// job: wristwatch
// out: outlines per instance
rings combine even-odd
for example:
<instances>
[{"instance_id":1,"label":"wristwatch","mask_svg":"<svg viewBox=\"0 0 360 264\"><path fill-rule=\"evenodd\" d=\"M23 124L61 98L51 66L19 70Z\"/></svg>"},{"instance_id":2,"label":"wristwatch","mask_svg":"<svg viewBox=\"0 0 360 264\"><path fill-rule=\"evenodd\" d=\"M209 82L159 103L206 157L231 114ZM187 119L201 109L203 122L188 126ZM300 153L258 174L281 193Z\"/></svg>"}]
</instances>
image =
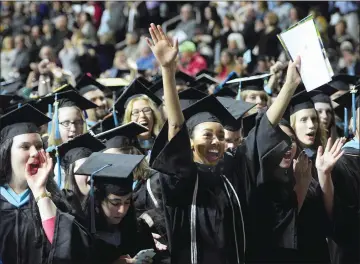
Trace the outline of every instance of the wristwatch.
<instances>
[{"instance_id":1,"label":"wristwatch","mask_svg":"<svg viewBox=\"0 0 360 264\"><path fill-rule=\"evenodd\" d=\"M47 197L51 199L52 197L50 192L46 191L40 195L39 196L35 198L36 203L38 203L39 200L43 198L46 198Z\"/></svg>"}]
</instances>

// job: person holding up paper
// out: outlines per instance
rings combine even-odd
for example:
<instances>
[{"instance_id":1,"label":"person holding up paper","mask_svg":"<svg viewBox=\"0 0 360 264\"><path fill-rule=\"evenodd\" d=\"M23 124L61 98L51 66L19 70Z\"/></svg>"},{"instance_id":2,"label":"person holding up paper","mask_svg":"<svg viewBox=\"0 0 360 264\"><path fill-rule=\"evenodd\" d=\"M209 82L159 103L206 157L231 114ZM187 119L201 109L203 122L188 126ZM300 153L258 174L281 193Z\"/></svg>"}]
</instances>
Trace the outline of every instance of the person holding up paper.
<instances>
[{"instance_id":1,"label":"person holding up paper","mask_svg":"<svg viewBox=\"0 0 360 264\"><path fill-rule=\"evenodd\" d=\"M283 47L291 59L295 58L296 56L300 56L302 65L300 72L301 77L307 91L310 91L330 81L334 73L327 57L319 34L317 30L312 16L309 16L287 30L278 35L278 37Z\"/></svg>"}]
</instances>

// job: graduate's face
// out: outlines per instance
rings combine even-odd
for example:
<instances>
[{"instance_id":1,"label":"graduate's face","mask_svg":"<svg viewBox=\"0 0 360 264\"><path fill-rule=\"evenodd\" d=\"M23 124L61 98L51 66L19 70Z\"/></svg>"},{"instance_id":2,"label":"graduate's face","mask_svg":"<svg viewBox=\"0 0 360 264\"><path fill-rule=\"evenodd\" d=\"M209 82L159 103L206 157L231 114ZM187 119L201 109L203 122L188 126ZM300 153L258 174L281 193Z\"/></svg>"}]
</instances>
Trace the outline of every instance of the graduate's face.
<instances>
[{"instance_id":1,"label":"graduate's face","mask_svg":"<svg viewBox=\"0 0 360 264\"><path fill-rule=\"evenodd\" d=\"M318 129L319 125L317 114L315 109L304 109L294 113L296 114L295 125L295 129L296 135L301 144L305 147L311 147L315 143L316 137L316 133Z\"/></svg>"},{"instance_id":2,"label":"graduate's face","mask_svg":"<svg viewBox=\"0 0 360 264\"><path fill-rule=\"evenodd\" d=\"M194 157L194 161L203 164L212 165L216 165L223 156L225 149L225 137L224 130L221 124L214 122L207 122L199 124L195 127L193 133L191 141L192 148Z\"/></svg>"},{"instance_id":3,"label":"graduate's face","mask_svg":"<svg viewBox=\"0 0 360 264\"><path fill-rule=\"evenodd\" d=\"M242 141L241 131L240 129L236 131L231 131L224 129L225 135L225 139L226 149L231 148L229 149L233 149L240 145L240 144Z\"/></svg>"},{"instance_id":4,"label":"graduate's face","mask_svg":"<svg viewBox=\"0 0 360 264\"><path fill-rule=\"evenodd\" d=\"M62 142L65 143L77 136L82 134L84 129L84 125L85 125L80 112L78 108L76 107L64 107L59 109L59 129Z\"/></svg>"},{"instance_id":5,"label":"graduate's face","mask_svg":"<svg viewBox=\"0 0 360 264\"><path fill-rule=\"evenodd\" d=\"M29 159L33 164L35 166L40 163L38 157L39 151L43 148L43 144L40 135L37 133L32 133L28 134L24 134L13 137L13 143L11 149L11 157L12 177L16 177L11 180L21 181L25 180L25 166Z\"/></svg>"},{"instance_id":6,"label":"graduate's face","mask_svg":"<svg viewBox=\"0 0 360 264\"><path fill-rule=\"evenodd\" d=\"M86 99L92 102L98 106L95 110L96 117L97 119L96 121L104 118L107 114L108 106L106 98L103 92L99 89L96 90L87 92L83 95Z\"/></svg>"},{"instance_id":7,"label":"graduate's face","mask_svg":"<svg viewBox=\"0 0 360 264\"><path fill-rule=\"evenodd\" d=\"M149 131L140 134L139 138L144 139L149 139L151 136L154 125L154 115L152 110L149 104L146 100L136 100L133 104L132 108L131 117L131 121L137 122L138 123L148 128Z\"/></svg>"},{"instance_id":8,"label":"graduate's face","mask_svg":"<svg viewBox=\"0 0 360 264\"><path fill-rule=\"evenodd\" d=\"M283 131L285 133L291 138L292 144L291 149L285 153L285 154L279 166L282 168L289 168L296 154L297 150L296 137L293 133L288 127L280 125L280 127Z\"/></svg>"},{"instance_id":9,"label":"graduate's face","mask_svg":"<svg viewBox=\"0 0 360 264\"><path fill-rule=\"evenodd\" d=\"M113 194L109 194L106 198L101 204L103 211L107 218L108 223L114 225L119 224L121 221L126 215L131 203L132 193L129 194L124 196L118 196Z\"/></svg>"},{"instance_id":10,"label":"graduate's face","mask_svg":"<svg viewBox=\"0 0 360 264\"><path fill-rule=\"evenodd\" d=\"M331 104L318 102L314 104L315 106L316 111L317 111L319 116L320 122L324 127L324 128L328 129L332 121L332 110L330 105Z\"/></svg>"},{"instance_id":11,"label":"graduate's face","mask_svg":"<svg viewBox=\"0 0 360 264\"><path fill-rule=\"evenodd\" d=\"M74 174L75 181L82 195L87 196L90 190L90 185L88 184L90 176L89 178L89 176ZM76 161L75 162L74 171L77 171L80 167L87 159L88 158L83 158Z\"/></svg>"},{"instance_id":12,"label":"graduate's face","mask_svg":"<svg viewBox=\"0 0 360 264\"><path fill-rule=\"evenodd\" d=\"M263 108L267 106L267 97L265 93L266 92L260 91L249 91L249 94L246 96L245 101L251 103L256 104L256 109L258 110Z\"/></svg>"}]
</instances>

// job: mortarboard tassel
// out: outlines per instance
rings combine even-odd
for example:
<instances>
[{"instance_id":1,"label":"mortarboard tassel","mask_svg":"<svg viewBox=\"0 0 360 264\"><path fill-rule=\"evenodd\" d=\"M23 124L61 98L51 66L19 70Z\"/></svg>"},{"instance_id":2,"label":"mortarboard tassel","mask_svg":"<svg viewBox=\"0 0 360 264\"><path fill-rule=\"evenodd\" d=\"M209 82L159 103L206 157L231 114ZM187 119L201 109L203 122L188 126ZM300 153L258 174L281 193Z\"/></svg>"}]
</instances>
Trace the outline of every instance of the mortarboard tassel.
<instances>
[{"instance_id":1,"label":"mortarboard tassel","mask_svg":"<svg viewBox=\"0 0 360 264\"><path fill-rule=\"evenodd\" d=\"M55 139L60 139L59 122L58 114L59 108L58 110L59 103L57 99L57 93L55 93L54 110L54 115L55 131Z\"/></svg>"},{"instance_id":2,"label":"mortarboard tassel","mask_svg":"<svg viewBox=\"0 0 360 264\"><path fill-rule=\"evenodd\" d=\"M57 165L56 164L57 168L57 174L58 172L57 179L57 184L60 190L61 188L61 172L60 157L58 150L58 148L56 145L55 149L55 153Z\"/></svg>"},{"instance_id":3,"label":"mortarboard tassel","mask_svg":"<svg viewBox=\"0 0 360 264\"><path fill-rule=\"evenodd\" d=\"M86 110L83 110L83 113L86 120L88 117Z\"/></svg>"},{"instance_id":4,"label":"mortarboard tassel","mask_svg":"<svg viewBox=\"0 0 360 264\"><path fill-rule=\"evenodd\" d=\"M119 126L118 119L117 120L117 115L115 107L116 97L116 93L117 92L113 91L113 103L112 112L114 121L114 125L115 127Z\"/></svg>"},{"instance_id":5,"label":"mortarboard tassel","mask_svg":"<svg viewBox=\"0 0 360 264\"><path fill-rule=\"evenodd\" d=\"M344 135L347 139L349 135L348 126L348 109L346 108L344 108Z\"/></svg>"},{"instance_id":6,"label":"mortarboard tassel","mask_svg":"<svg viewBox=\"0 0 360 264\"><path fill-rule=\"evenodd\" d=\"M354 136L356 133L356 91L355 89L351 89L351 92L350 90L352 97L352 130Z\"/></svg>"},{"instance_id":7,"label":"mortarboard tassel","mask_svg":"<svg viewBox=\"0 0 360 264\"><path fill-rule=\"evenodd\" d=\"M23 105L20 103L18 103L18 109Z\"/></svg>"},{"instance_id":8,"label":"mortarboard tassel","mask_svg":"<svg viewBox=\"0 0 360 264\"><path fill-rule=\"evenodd\" d=\"M108 167L112 166L112 164L107 164L93 172L90 177L90 208L91 226L91 233L94 234L96 233L95 218L95 207L94 188L94 175L99 172Z\"/></svg>"},{"instance_id":9,"label":"mortarboard tassel","mask_svg":"<svg viewBox=\"0 0 360 264\"><path fill-rule=\"evenodd\" d=\"M241 100L241 91L242 83L240 80L238 90L236 97L236 100Z\"/></svg>"},{"instance_id":10,"label":"mortarboard tassel","mask_svg":"<svg viewBox=\"0 0 360 264\"><path fill-rule=\"evenodd\" d=\"M214 90L214 94L215 94L221 90L222 88L223 90L223 87L229 80L235 76L237 76L237 73L234 71L232 71L225 79L224 81L217 86L216 86Z\"/></svg>"},{"instance_id":11,"label":"mortarboard tassel","mask_svg":"<svg viewBox=\"0 0 360 264\"><path fill-rule=\"evenodd\" d=\"M48 104L48 117L52 119L52 104ZM51 133L52 124L51 120L48 124L48 135L52 134Z\"/></svg>"}]
</instances>

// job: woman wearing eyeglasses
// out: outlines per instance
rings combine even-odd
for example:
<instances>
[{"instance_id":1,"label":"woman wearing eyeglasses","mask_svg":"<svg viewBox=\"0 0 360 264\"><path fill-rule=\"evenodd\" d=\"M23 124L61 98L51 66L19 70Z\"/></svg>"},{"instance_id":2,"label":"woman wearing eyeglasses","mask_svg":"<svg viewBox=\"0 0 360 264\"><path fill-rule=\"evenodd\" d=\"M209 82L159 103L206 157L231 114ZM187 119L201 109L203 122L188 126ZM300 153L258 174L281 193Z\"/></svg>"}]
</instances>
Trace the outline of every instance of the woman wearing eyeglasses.
<instances>
[{"instance_id":1,"label":"woman wearing eyeglasses","mask_svg":"<svg viewBox=\"0 0 360 264\"><path fill-rule=\"evenodd\" d=\"M127 104L123 121L123 125L132 122L132 121L140 124L148 128L148 131L138 135L138 138L140 146L144 152L148 152L152 147L154 140L159 133L163 124L163 120L160 112L157 108L156 104L146 95L143 94L130 100Z\"/></svg>"}]
</instances>

